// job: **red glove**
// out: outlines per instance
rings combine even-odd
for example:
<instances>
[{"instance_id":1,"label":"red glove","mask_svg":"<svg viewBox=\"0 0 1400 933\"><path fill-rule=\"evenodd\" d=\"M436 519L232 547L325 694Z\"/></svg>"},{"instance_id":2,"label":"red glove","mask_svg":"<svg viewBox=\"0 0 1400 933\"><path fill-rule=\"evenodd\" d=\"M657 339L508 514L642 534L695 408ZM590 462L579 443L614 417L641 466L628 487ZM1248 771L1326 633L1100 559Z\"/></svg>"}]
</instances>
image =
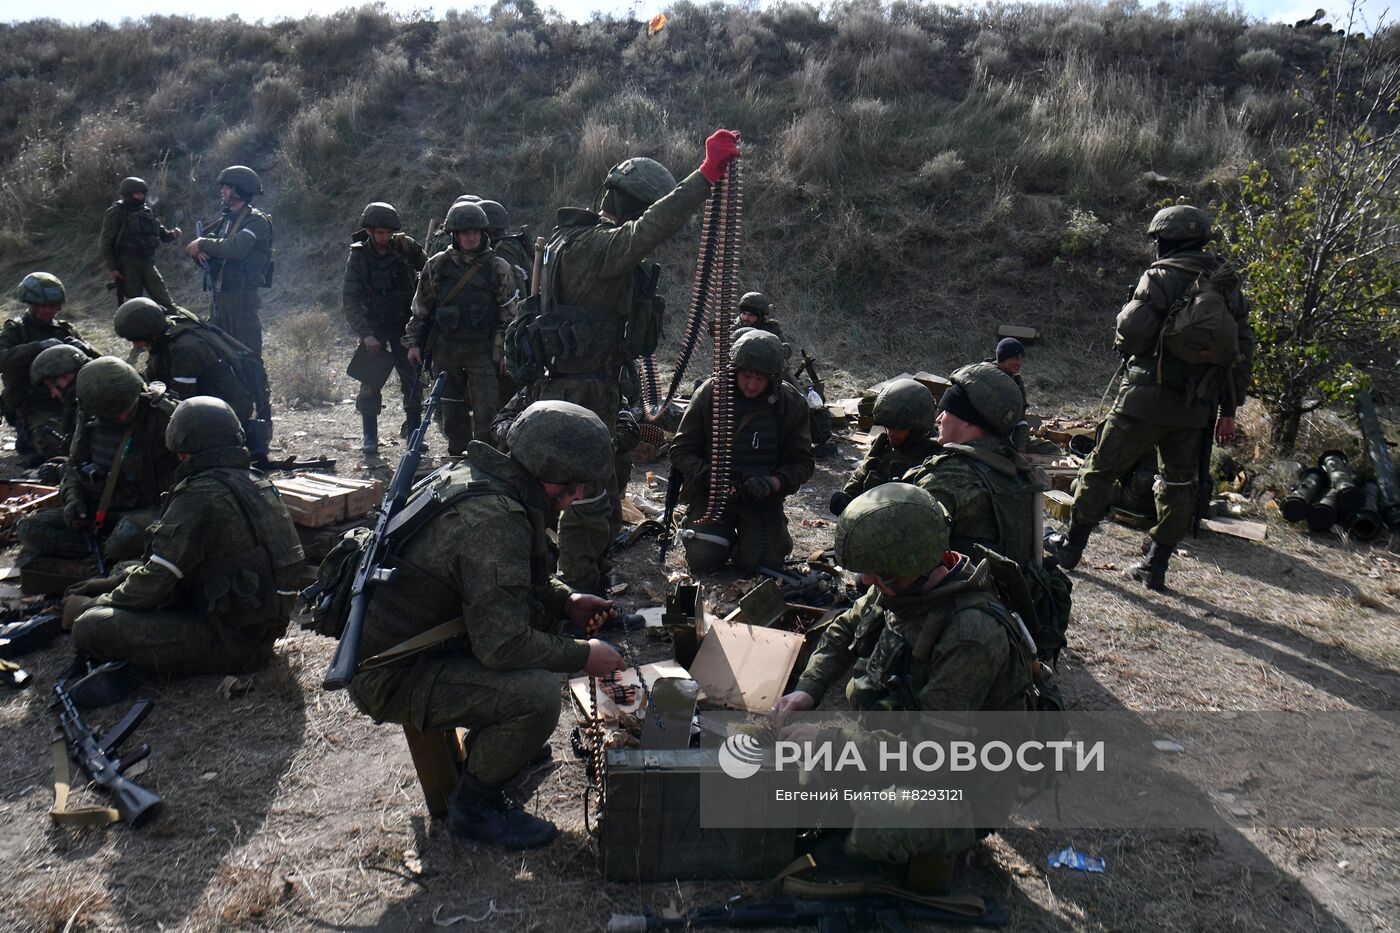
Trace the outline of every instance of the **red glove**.
<instances>
[{"instance_id":1,"label":"red glove","mask_svg":"<svg viewBox=\"0 0 1400 933\"><path fill-rule=\"evenodd\" d=\"M711 184L717 183L723 175L728 165L733 159L742 155L738 147L738 134L725 128L716 131L707 138L705 146L705 158L698 170Z\"/></svg>"}]
</instances>

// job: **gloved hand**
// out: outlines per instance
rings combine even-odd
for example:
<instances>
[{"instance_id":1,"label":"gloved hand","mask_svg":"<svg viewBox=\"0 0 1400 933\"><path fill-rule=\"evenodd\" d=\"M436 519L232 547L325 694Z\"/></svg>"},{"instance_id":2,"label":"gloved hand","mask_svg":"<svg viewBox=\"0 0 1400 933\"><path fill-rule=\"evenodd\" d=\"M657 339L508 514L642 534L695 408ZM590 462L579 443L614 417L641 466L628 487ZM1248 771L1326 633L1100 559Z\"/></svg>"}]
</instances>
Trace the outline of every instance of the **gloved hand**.
<instances>
[{"instance_id":1,"label":"gloved hand","mask_svg":"<svg viewBox=\"0 0 1400 933\"><path fill-rule=\"evenodd\" d=\"M65 630L71 631L77 618L95 602L96 597L77 595L65 596L62 602L62 625Z\"/></svg>"},{"instance_id":2,"label":"gloved hand","mask_svg":"<svg viewBox=\"0 0 1400 933\"><path fill-rule=\"evenodd\" d=\"M85 505L79 499L66 503L63 509L63 516L66 523L70 528L81 529L87 526L90 522L88 512Z\"/></svg>"},{"instance_id":3,"label":"gloved hand","mask_svg":"<svg viewBox=\"0 0 1400 933\"><path fill-rule=\"evenodd\" d=\"M832 494L829 504L829 510L834 515L839 516L849 504L853 500L852 496L842 491L838 491Z\"/></svg>"},{"instance_id":4,"label":"gloved hand","mask_svg":"<svg viewBox=\"0 0 1400 933\"><path fill-rule=\"evenodd\" d=\"M698 170L711 184L716 183L723 175L728 165L733 159L742 155L738 147L738 134L726 129L720 129L711 134L707 139L705 145L705 158Z\"/></svg>"},{"instance_id":5,"label":"gloved hand","mask_svg":"<svg viewBox=\"0 0 1400 933\"><path fill-rule=\"evenodd\" d=\"M744 481L742 489L745 498L749 501L755 502L762 501L775 492L768 476L753 476Z\"/></svg>"}]
</instances>

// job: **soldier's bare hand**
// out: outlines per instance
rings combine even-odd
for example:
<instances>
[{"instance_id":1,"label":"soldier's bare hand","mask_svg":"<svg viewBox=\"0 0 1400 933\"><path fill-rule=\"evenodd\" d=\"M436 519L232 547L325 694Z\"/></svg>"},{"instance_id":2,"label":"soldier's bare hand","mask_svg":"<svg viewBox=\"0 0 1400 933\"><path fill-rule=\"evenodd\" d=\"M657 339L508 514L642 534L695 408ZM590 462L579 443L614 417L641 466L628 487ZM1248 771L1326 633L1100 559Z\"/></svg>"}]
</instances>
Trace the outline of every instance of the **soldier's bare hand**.
<instances>
[{"instance_id":1,"label":"soldier's bare hand","mask_svg":"<svg viewBox=\"0 0 1400 933\"><path fill-rule=\"evenodd\" d=\"M626 665L620 654L612 645L598 639L590 639L588 643L589 647L589 655L584 667L584 672L591 676L598 677L626 669Z\"/></svg>"},{"instance_id":2,"label":"soldier's bare hand","mask_svg":"<svg viewBox=\"0 0 1400 933\"><path fill-rule=\"evenodd\" d=\"M815 699L809 694L804 691L793 691L780 698L774 709L777 727L782 728L790 715L797 712L809 711L815 708Z\"/></svg>"},{"instance_id":3,"label":"soldier's bare hand","mask_svg":"<svg viewBox=\"0 0 1400 933\"><path fill-rule=\"evenodd\" d=\"M421 365L423 360L421 348L417 347L410 347L407 351L407 358L410 365L417 366Z\"/></svg>"},{"instance_id":4,"label":"soldier's bare hand","mask_svg":"<svg viewBox=\"0 0 1400 933\"><path fill-rule=\"evenodd\" d=\"M1215 430L1215 440L1218 445L1227 445L1233 442L1236 432L1235 420L1232 417L1222 416L1217 419Z\"/></svg>"},{"instance_id":5,"label":"soldier's bare hand","mask_svg":"<svg viewBox=\"0 0 1400 933\"><path fill-rule=\"evenodd\" d=\"M171 230L170 233L173 238L179 238L182 234L182 230L179 226Z\"/></svg>"},{"instance_id":6,"label":"soldier's bare hand","mask_svg":"<svg viewBox=\"0 0 1400 933\"><path fill-rule=\"evenodd\" d=\"M569 620L576 625L590 631L586 628L595 616L604 617L612 610L614 604L610 601L590 594L574 593L569 597L566 607L566 614Z\"/></svg>"},{"instance_id":7,"label":"soldier's bare hand","mask_svg":"<svg viewBox=\"0 0 1400 933\"><path fill-rule=\"evenodd\" d=\"M380 350L382 346L382 342L373 336L367 336L362 339L362 343L367 351L372 355L377 354Z\"/></svg>"},{"instance_id":8,"label":"soldier's bare hand","mask_svg":"<svg viewBox=\"0 0 1400 933\"><path fill-rule=\"evenodd\" d=\"M115 281L119 281L123 279L123 275L119 270L113 269L110 273L111 278Z\"/></svg>"},{"instance_id":9,"label":"soldier's bare hand","mask_svg":"<svg viewBox=\"0 0 1400 933\"><path fill-rule=\"evenodd\" d=\"M196 259L200 258L202 252L198 239L197 239L186 245L185 250L188 255Z\"/></svg>"}]
</instances>

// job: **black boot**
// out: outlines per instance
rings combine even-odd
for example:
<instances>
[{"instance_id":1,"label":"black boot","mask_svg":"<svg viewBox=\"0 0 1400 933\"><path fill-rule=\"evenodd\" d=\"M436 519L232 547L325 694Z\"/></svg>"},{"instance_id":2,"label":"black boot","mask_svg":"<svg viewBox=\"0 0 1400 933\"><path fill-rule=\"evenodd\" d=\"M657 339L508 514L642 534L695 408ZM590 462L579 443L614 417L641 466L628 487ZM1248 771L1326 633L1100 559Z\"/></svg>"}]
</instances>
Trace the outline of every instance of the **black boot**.
<instances>
[{"instance_id":1,"label":"black boot","mask_svg":"<svg viewBox=\"0 0 1400 933\"><path fill-rule=\"evenodd\" d=\"M558 832L553 823L527 813L503 794L501 784L484 784L465 771L449 800L449 824L453 833L460 838L479 841L513 850L533 848L547 845Z\"/></svg>"},{"instance_id":2,"label":"black boot","mask_svg":"<svg viewBox=\"0 0 1400 933\"><path fill-rule=\"evenodd\" d=\"M412 432L416 430L421 422L421 412L416 410L410 413L406 413L405 418L401 425L399 433L401 439L406 440L411 436Z\"/></svg>"},{"instance_id":3,"label":"black boot","mask_svg":"<svg viewBox=\"0 0 1400 933\"><path fill-rule=\"evenodd\" d=\"M1144 559L1129 568L1128 573L1132 578L1141 582L1150 590L1159 591L1165 590L1165 575L1174 547L1164 547L1153 540Z\"/></svg>"},{"instance_id":4,"label":"black boot","mask_svg":"<svg viewBox=\"0 0 1400 933\"><path fill-rule=\"evenodd\" d=\"M1052 551L1058 562L1060 567L1067 571L1075 568L1082 558L1083 552L1094 526L1076 524L1072 522L1066 535L1059 537L1053 546Z\"/></svg>"},{"instance_id":5,"label":"black boot","mask_svg":"<svg viewBox=\"0 0 1400 933\"><path fill-rule=\"evenodd\" d=\"M361 412L363 437L362 444L362 452L366 455L372 455L378 453L379 443L377 430L378 424L378 415Z\"/></svg>"}]
</instances>

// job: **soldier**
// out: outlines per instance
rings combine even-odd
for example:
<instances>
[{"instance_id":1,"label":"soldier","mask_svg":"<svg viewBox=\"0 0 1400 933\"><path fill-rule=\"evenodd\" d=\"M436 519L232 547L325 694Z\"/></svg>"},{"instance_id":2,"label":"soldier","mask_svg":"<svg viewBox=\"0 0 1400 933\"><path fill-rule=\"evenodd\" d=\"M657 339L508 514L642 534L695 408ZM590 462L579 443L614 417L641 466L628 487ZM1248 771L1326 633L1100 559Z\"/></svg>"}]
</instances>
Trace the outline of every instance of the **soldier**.
<instances>
[{"instance_id":1,"label":"soldier","mask_svg":"<svg viewBox=\"0 0 1400 933\"><path fill-rule=\"evenodd\" d=\"M621 406L620 376L629 361L652 352L660 329L656 291L658 267L645 268L642 263L653 250L676 233L701 206L732 160L739 156L736 133L719 129L705 141L705 158L699 169L678 184L666 168L650 158L631 158L611 168L604 180L597 212L575 208L561 208L547 248L536 329L549 363L541 398L568 400L591 410L613 431L615 415ZM561 520L561 577L578 589L600 588L606 573L603 552L620 525L620 492L609 480L607 495L569 509ZM592 542L582 553L571 542ZM566 344L559 341L565 331L572 337Z\"/></svg>"},{"instance_id":2,"label":"soldier","mask_svg":"<svg viewBox=\"0 0 1400 933\"><path fill-rule=\"evenodd\" d=\"M259 316L260 300L258 289L270 285L272 270L273 228L270 216L252 205L252 199L264 192L259 176L248 166L234 165L224 169L218 176L222 212L215 224L186 246L186 252L205 268L211 295L211 323L219 327L262 359L262 327Z\"/></svg>"},{"instance_id":3,"label":"soldier","mask_svg":"<svg viewBox=\"0 0 1400 933\"><path fill-rule=\"evenodd\" d=\"M160 675L235 673L259 669L272 659L274 641L286 632L304 556L289 514L269 480L252 470L239 418L223 400L198 395L180 403L166 426L166 446L180 458L175 484L153 529L143 563L112 582L119 585L96 598L78 597L87 603L72 628L74 649L97 661L126 661ZM70 614L83 606L64 605Z\"/></svg>"},{"instance_id":4,"label":"soldier","mask_svg":"<svg viewBox=\"0 0 1400 933\"><path fill-rule=\"evenodd\" d=\"M360 383L355 403L362 420L362 451L369 456L378 452L378 417L383 406L382 390L391 373L396 371L401 389L404 418L399 435L406 439L419 423L420 413L414 401L417 370L409 362L402 338L411 314L419 274L428 260L425 251L403 231L398 211L389 203L375 202L366 206L360 218L361 229L351 244L343 281L342 312L360 341L347 372Z\"/></svg>"},{"instance_id":5,"label":"soldier","mask_svg":"<svg viewBox=\"0 0 1400 933\"><path fill-rule=\"evenodd\" d=\"M444 225L453 236L452 245L429 259L420 276L403 342L411 365L420 366L429 351L434 373L449 374L441 406L443 431L450 455L459 455L473 438L489 441L491 423L500 405L497 374L501 366L505 327L511 321L520 295L510 264L493 252L486 232L488 221L485 212L476 203L460 202L451 207ZM433 326L425 348L425 328L430 321Z\"/></svg>"},{"instance_id":6,"label":"soldier","mask_svg":"<svg viewBox=\"0 0 1400 933\"><path fill-rule=\"evenodd\" d=\"M808 408L803 395L782 379L784 363L781 344L774 335L754 330L745 334L732 346L734 435L730 440L733 495L715 523L701 524L709 502L710 465L713 457L711 430L714 401L714 376L697 389L681 421L671 447L671 463L685 477L680 499L688 504L682 538L687 562L694 575L716 571L731 559L745 572L761 566L779 570L794 545L787 529L784 500L810 478L816 467L810 444Z\"/></svg>"},{"instance_id":7,"label":"soldier","mask_svg":"<svg viewBox=\"0 0 1400 933\"><path fill-rule=\"evenodd\" d=\"M487 232L495 252L511 264L523 294L528 294L534 254L533 246L526 231L510 232L510 214L502 204L493 200L482 200L477 203L487 215L489 225Z\"/></svg>"},{"instance_id":8,"label":"soldier","mask_svg":"<svg viewBox=\"0 0 1400 933\"><path fill-rule=\"evenodd\" d=\"M1021 371L1025 361L1026 353L1024 345L1014 337L1007 337L1000 340L996 346L994 359L988 361L993 363L1002 371L1013 379L1020 393L1021 399L1021 411L1011 437L1014 449L1025 452L1029 441L1029 425L1026 420L1027 398Z\"/></svg>"},{"instance_id":9,"label":"soldier","mask_svg":"<svg viewBox=\"0 0 1400 933\"><path fill-rule=\"evenodd\" d=\"M374 589L360 652L360 669L348 688L355 705L379 722L390 721L425 730L464 727L471 729L461 780L450 799L449 822L455 835L516 850L547 844L555 834L554 824L524 812L501 792L504 785L532 760L538 760L560 716L559 674L581 670L598 677L625 667L617 651L600 640L573 640L557 634L565 617L583 627L612 604L599 598L575 593L548 572L547 531L560 510L612 467L612 445L604 423L577 405L555 401L532 404L516 418L508 433L508 456L480 441L470 442L464 459L439 473L410 499L404 511L417 517L394 550L398 576ZM397 653L405 642L454 617L460 617L462 634L413 653ZM365 660L381 655L386 658L366 668Z\"/></svg>"},{"instance_id":10,"label":"soldier","mask_svg":"<svg viewBox=\"0 0 1400 933\"><path fill-rule=\"evenodd\" d=\"M119 198L104 214L98 241L100 257L116 287L118 303L146 294L164 307L173 309L174 305L164 280L153 262L158 245L176 240L183 233L179 227L168 229L159 222L146 201L149 187L141 178L127 177L119 185Z\"/></svg>"},{"instance_id":11,"label":"soldier","mask_svg":"<svg viewBox=\"0 0 1400 933\"><path fill-rule=\"evenodd\" d=\"M44 271L26 275L17 288L17 297L28 306L24 314L6 321L0 331L0 381L3 385L0 402L5 418L16 429L16 454L27 466L68 452L62 429L64 406L47 393L35 390L30 371L33 361L45 349L62 344L74 346L90 357L98 355L79 337L73 325L56 317L66 298L64 286L56 276Z\"/></svg>"},{"instance_id":12,"label":"soldier","mask_svg":"<svg viewBox=\"0 0 1400 933\"><path fill-rule=\"evenodd\" d=\"M162 382L175 400L197 396L213 396L227 403L243 424L252 457L266 457L272 426L264 419L271 409L266 377L259 360L217 328L203 323L183 308L168 316L152 299L136 298L123 303L113 319L116 335L131 342L134 349L149 351L143 377L149 382Z\"/></svg>"},{"instance_id":13,"label":"soldier","mask_svg":"<svg viewBox=\"0 0 1400 933\"><path fill-rule=\"evenodd\" d=\"M904 483L886 483L855 498L839 517L835 536L836 560L870 588L855 604L831 622L794 688L776 706L780 726L793 713L815 709L827 691L855 667L845 692L853 710L958 711L1028 711L1034 708L1032 663L1008 609L994 593L988 565L949 549L949 523L943 508L925 491ZM974 825L921 829L878 829L856 825L845 842L846 853L859 859L908 865L909 886L932 893L945 893L956 856L978 841ZM1015 804L1015 787L989 787L985 793L1004 793L1007 815ZM785 729L785 737L797 741L796 733L811 724Z\"/></svg>"},{"instance_id":14,"label":"soldier","mask_svg":"<svg viewBox=\"0 0 1400 933\"><path fill-rule=\"evenodd\" d=\"M833 494L829 506L832 513L839 516L849 502L862 493L884 483L900 480L907 472L938 451L938 442L930 437L935 425L936 403L929 389L915 379L897 379L884 387L877 396L873 406L872 423L887 429L875 437L870 449L841 491Z\"/></svg>"},{"instance_id":15,"label":"soldier","mask_svg":"<svg viewBox=\"0 0 1400 933\"><path fill-rule=\"evenodd\" d=\"M1053 663L1064 644L1071 604L1071 580L1056 566L1043 564L1039 532L1040 489L1033 466L1016 451L1010 440L1019 419L1021 396L1011 377L990 362L961 367L951 375L952 384L940 400L938 417L939 446L925 462L910 470L903 478L933 495L948 516L951 549L977 557L982 547L1014 562L1022 578L1032 612L1020 607L1041 655Z\"/></svg>"},{"instance_id":16,"label":"soldier","mask_svg":"<svg viewBox=\"0 0 1400 933\"><path fill-rule=\"evenodd\" d=\"M75 383L78 372L91 358L88 354L69 344L60 344L41 351L30 366L31 381L36 387L42 386L52 400L61 404L64 412L60 431L65 439L65 451L70 444L76 426L77 402Z\"/></svg>"},{"instance_id":17,"label":"soldier","mask_svg":"<svg viewBox=\"0 0 1400 933\"><path fill-rule=\"evenodd\" d=\"M786 355L790 356L791 348L785 341L781 323L770 316L772 305L771 300L761 292L752 291L744 294L739 301L735 322L735 328L747 327L762 330L775 335L782 341Z\"/></svg>"},{"instance_id":18,"label":"soldier","mask_svg":"<svg viewBox=\"0 0 1400 933\"><path fill-rule=\"evenodd\" d=\"M64 467L60 487L63 508L41 511L20 521L18 535L27 557L81 558L94 552L94 535L107 536L102 553L113 561L140 556L144 527L156 518L162 495L173 483L178 460L165 445L165 431L176 403L158 386L148 386L132 366L114 357L101 357L84 365L75 380L79 409L69 457Z\"/></svg>"},{"instance_id":19,"label":"soldier","mask_svg":"<svg viewBox=\"0 0 1400 933\"><path fill-rule=\"evenodd\" d=\"M442 251L451 247L453 240L451 233L446 229L445 218L443 222L432 228L424 245L426 254L430 257ZM482 198L474 194L462 194L455 199L452 206L464 203L481 204Z\"/></svg>"},{"instance_id":20,"label":"soldier","mask_svg":"<svg viewBox=\"0 0 1400 933\"><path fill-rule=\"evenodd\" d=\"M1220 257L1204 251L1213 234L1211 216L1194 206L1182 205L1163 209L1154 216L1147 231L1155 240L1158 259L1143 273L1132 298L1119 314L1117 347L1125 358L1117 397L1096 446L1078 475L1070 528L1058 551L1062 567L1074 569L1092 532L1109 507L1116 483L1146 454L1155 450L1162 477L1156 489L1157 523L1150 529L1143 560L1129 568L1129 574L1152 590L1165 589L1165 575L1171 555L1192 525L1200 460L1212 430L1215 443L1230 444L1235 434L1234 414L1245 399L1250 380L1254 341L1247 300L1242 293L1237 273ZM1208 288L1234 321L1231 365L1186 362L1163 343L1163 323L1169 313L1179 313Z\"/></svg>"}]
</instances>

